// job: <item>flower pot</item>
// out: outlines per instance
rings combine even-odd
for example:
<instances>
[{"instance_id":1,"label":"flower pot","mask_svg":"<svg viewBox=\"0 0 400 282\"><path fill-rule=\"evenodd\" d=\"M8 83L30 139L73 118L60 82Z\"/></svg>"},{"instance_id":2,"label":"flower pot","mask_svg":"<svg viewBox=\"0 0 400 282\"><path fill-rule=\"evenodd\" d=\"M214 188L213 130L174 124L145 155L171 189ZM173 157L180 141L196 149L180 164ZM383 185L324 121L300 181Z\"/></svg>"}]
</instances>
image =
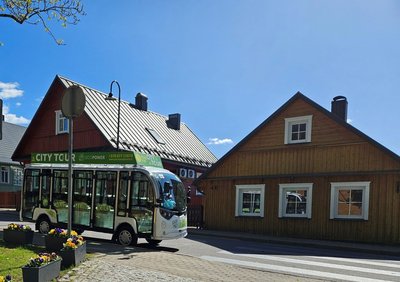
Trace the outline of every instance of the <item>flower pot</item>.
<instances>
[{"instance_id":1,"label":"flower pot","mask_svg":"<svg viewBox=\"0 0 400 282\"><path fill-rule=\"evenodd\" d=\"M60 237L48 236L49 235L45 236L45 246L47 251L50 252L57 252L63 248L63 244L67 241L68 238L64 237Z\"/></svg>"},{"instance_id":2,"label":"flower pot","mask_svg":"<svg viewBox=\"0 0 400 282\"><path fill-rule=\"evenodd\" d=\"M32 244L34 234L33 230L22 231L18 230L12 230L4 229L3 232L3 240L8 243L18 244L19 245Z\"/></svg>"},{"instance_id":3,"label":"flower pot","mask_svg":"<svg viewBox=\"0 0 400 282\"><path fill-rule=\"evenodd\" d=\"M49 263L45 265L38 267L22 267L23 281L26 282L41 282L50 281L58 276L59 276L60 272L61 264L61 260L57 260Z\"/></svg>"},{"instance_id":4,"label":"flower pot","mask_svg":"<svg viewBox=\"0 0 400 282\"><path fill-rule=\"evenodd\" d=\"M62 265L66 267L73 265L75 266L79 264L85 260L86 252L86 243L85 241L82 245L75 249L63 249L59 251L59 254L62 258Z\"/></svg>"}]
</instances>

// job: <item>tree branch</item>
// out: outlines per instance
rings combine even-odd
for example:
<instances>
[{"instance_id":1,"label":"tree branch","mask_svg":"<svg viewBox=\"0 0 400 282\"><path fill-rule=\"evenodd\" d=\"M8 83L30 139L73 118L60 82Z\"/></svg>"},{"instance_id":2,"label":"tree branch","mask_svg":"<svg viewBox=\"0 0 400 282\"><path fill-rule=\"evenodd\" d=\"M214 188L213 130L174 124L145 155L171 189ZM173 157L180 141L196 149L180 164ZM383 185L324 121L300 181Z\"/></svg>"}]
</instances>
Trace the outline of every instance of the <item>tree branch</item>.
<instances>
[{"instance_id":1,"label":"tree branch","mask_svg":"<svg viewBox=\"0 0 400 282\"><path fill-rule=\"evenodd\" d=\"M12 19L16 22L20 24L22 24L24 21L25 20L21 20L15 16L10 14L0 14L0 17L10 18Z\"/></svg>"},{"instance_id":2,"label":"tree branch","mask_svg":"<svg viewBox=\"0 0 400 282\"><path fill-rule=\"evenodd\" d=\"M76 25L79 21L78 15L85 15L81 1L82 0L0 0L0 18L9 18L22 25L25 22L31 24L36 24L41 23L45 29L55 41L59 45L64 45L61 41L56 39L50 28L49 23L51 20L55 20L65 27L68 24Z\"/></svg>"}]
</instances>

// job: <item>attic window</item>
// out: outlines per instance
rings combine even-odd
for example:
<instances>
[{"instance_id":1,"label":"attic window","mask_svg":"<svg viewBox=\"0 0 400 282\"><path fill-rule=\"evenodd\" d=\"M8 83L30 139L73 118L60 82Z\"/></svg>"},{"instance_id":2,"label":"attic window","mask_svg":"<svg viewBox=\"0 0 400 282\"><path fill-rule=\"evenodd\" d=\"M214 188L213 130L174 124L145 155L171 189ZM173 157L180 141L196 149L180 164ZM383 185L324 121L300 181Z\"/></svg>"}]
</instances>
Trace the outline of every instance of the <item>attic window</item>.
<instances>
[{"instance_id":1,"label":"attic window","mask_svg":"<svg viewBox=\"0 0 400 282\"><path fill-rule=\"evenodd\" d=\"M287 144L300 143L304 143L311 142L312 117L312 115L308 115L310 116L303 116L299 117L287 118L285 120L285 138L284 143Z\"/></svg>"},{"instance_id":2,"label":"attic window","mask_svg":"<svg viewBox=\"0 0 400 282\"><path fill-rule=\"evenodd\" d=\"M55 133L56 135L64 133L68 133L69 129L68 127L69 125L69 119L64 116L63 115L61 110L57 110L59 111L55 111L55 126L56 124Z\"/></svg>"},{"instance_id":3,"label":"attic window","mask_svg":"<svg viewBox=\"0 0 400 282\"><path fill-rule=\"evenodd\" d=\"M148 128L146 128L146 129L157 143L161 144L165 144L164 140L160 137L160 136L155 130Z\"/></svg>"}]
</instances>

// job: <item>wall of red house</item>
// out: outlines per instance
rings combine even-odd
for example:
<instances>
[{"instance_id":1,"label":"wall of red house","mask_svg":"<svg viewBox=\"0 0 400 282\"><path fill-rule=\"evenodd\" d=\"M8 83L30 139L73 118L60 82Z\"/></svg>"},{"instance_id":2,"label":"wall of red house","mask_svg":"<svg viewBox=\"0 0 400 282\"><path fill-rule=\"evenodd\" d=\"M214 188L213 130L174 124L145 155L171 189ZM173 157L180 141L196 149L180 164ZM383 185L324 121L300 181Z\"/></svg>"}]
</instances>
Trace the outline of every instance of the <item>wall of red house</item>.
<instances>
[{"instance_id":1,"label":"wall of red house","mask_svg":"<svg viewBox=\"0 0 400 282\"><path fill-rule=\"evenodd\" d=\"M43 101L17 149L13 156L20 161L29 161L32 152L59 152L68 150L68 134L62 134L56 135L56 119L55 112L61 109L62 94L66 88L56 79L48 91L50 91ZM97 148L105 148L110 147L109 143L85 113L79 117L74 119L74 137L73 146L75 151Z\"/></svg>"},{"instance_id":2,"label":"wall of red house","mask_svg":"<svg viewBox=\"0 0 400 282\"><path fill-rule=\"evenodd\" d=\"M190 194L191 200L188 206L198 206L203 205L203 196L197 195L196 194L196 186L192 185L195 179L191 178L179 177L187 190L188 192L188 187L190 187ZM188 169L192 169L197 173L204 173L206 169L205 168L197 167L190 167L186 164L172 163L163 160L163 164L164 168L174 173L178 176L179 176L179 169L182 168Z\"/></svg>"}]
</instances>

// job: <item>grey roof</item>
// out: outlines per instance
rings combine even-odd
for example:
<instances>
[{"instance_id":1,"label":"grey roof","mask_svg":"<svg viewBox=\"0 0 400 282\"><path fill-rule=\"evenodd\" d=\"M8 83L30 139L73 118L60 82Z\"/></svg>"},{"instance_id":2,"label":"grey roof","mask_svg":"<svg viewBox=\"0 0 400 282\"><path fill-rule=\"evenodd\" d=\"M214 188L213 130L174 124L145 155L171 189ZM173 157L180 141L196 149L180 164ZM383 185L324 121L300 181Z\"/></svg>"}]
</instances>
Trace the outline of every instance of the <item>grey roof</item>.
<instances>
[{"instance_id":1,"label":"grey roof","mask_svg":"<svg viewBox=\"0 0 400 282\"><path fill-rule=\"evenodd\" d=\"M26 129L26 127L25 127L7 122L3 122L2 134L3 136L2 140L0 140L0 163L11 164L18 164L19 166L19 162L16 162L12 161L11 157L14 151L22 137Z\"/></svg>"},{"instance_id":2,"label":"grey roof","mask_svg":"<svg viewBox=\"0 0 400 282\"><path fill-rule=\"evenodd\" d=\"M208 167L215 163L217 159L211 152L197 137L189 128L185 123L181 123L180 130L171 129L167 127L167 123L168 117L149 111L145 111L134 108L129 102L121 100L120 111L120 137L119 148L124 150L135 151L157 155L164 159L191 164L199 166ZM105 99L108 95L70 80L66 78L58 76L62 82L67 87L76 84L82 87L86 97L85 113L89 116L94 123L113 147L116 147L118 100L108 101ZM166 144L159 144L150 134L147 129L154 129Z\"/></svg>"}]
</instances>

